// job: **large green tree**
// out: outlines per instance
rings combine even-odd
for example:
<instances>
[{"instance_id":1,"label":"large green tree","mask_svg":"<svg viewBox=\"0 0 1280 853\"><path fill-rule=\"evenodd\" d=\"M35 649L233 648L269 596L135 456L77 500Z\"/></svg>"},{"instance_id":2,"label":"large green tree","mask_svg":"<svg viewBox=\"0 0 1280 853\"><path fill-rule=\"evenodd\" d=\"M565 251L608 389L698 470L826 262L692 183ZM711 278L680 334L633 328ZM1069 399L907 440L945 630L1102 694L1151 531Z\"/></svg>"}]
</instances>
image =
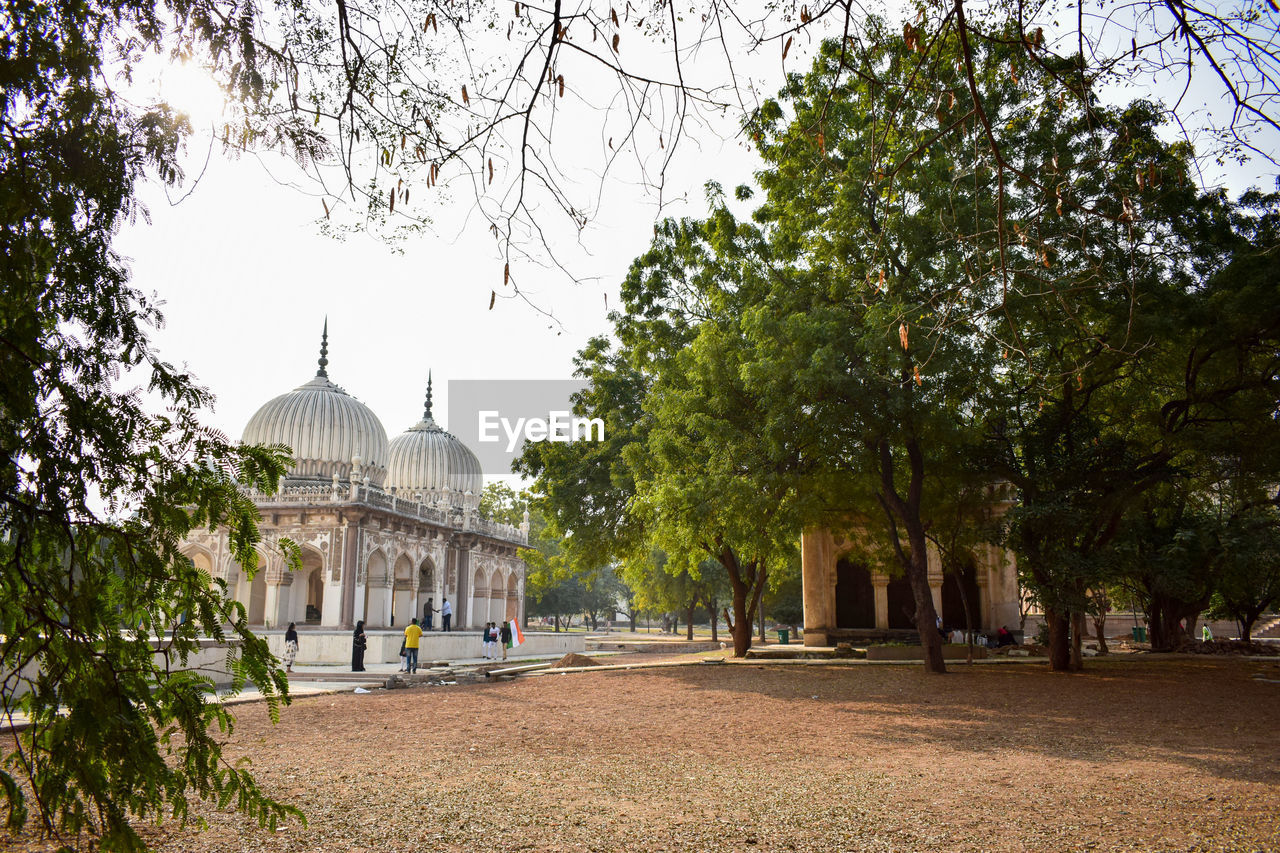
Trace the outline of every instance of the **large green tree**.
<instances>
[{"instance_id":1,"label":"large green tree","mask_svg":"<svg viewBox=\"0 0 1280 853\"><path fill-rule=\"evenodd\" d=\"M943 509L943 496L959 489L964 470L961 450L969 440L977 413L998 400L1000 300L1003 296L996 231L999 178L964 81L971 69L1002 137L1015 134L1016 103L1043 96L1040 80L1014 84L1005 72L1006 54L997 47L983 49L966 69L964 51L955 36L941 37L924 60L912 40L890 31L883 22L869 22L866 36L824 45L811 73L793 77L781 100L764 105L755 128L768 167L757 176L767 195L754 217L768 228L772 251L785 272L771 276L769 290L747 310L743 325L754 350L745 373L767 409L788 421L779 434L810 437L815 445L802 455L812 466L803 487L814 492L805 523L867 527L885 543L889 566L907 578L915 599L914 617L931 671L945 671L928 577L928 532Z\"/></svg>"},{"instance_id":2,"label":"large green tree","mask_svg":"<svg viewBox=\"0 0 1280 853\"><path fill-rule=\"evenodd\" d=\"M3 749L0 776L11 831L29 826L68 843L87 834L108 851L141 849L133 820L188 819L192 798L235 807L270 825L295 812L258 789L247 767L224 760L221 747L234 722L226 706L210 700L211 680L191 667L202 637L225 642L235 687L251 682L267 699L274 715L288 687L264 641L248 630L243 608L228 599L225 587L179 553L181 538L199 527L227 526L233 555L250 574L256 569L257 512L240 487L274 488L289 455L281 449L238 447L198 423L211 396L152 350L146 331L163 320L155 304L129 285L125 262L111 250L112 237L138 210L134 187L149 174L175 183L186 121L165 105L135 108L107 85L113 61L174 32L178 43L203 47L224 67L236 66L246 102L263 95L270 61L255 53L251 34L209 2L159 6L8 2L3 6L3 100L0 104L0 498L0 708L9 724L27 723ZM302 148L312 145L304 126L288 118L267 122Z\"/></svg>"}]
</instances>

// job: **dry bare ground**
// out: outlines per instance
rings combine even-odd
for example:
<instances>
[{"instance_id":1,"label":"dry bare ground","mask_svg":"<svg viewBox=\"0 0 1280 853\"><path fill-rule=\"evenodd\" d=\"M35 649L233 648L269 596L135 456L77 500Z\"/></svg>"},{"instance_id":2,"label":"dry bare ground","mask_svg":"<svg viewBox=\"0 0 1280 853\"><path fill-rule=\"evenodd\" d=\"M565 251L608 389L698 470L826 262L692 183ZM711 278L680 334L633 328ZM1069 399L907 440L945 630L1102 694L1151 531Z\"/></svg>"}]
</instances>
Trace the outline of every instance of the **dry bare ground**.
<instances>
[{"instance_id":1,"label":"dry bare ground","mask_svg":"<svg viewBox=\"0 0 1280 853\"><path fill-rule=\"evenodd\" d=\"M298 699L272 727L260 705L242 706L230 752L251 757L262 785L305 810L310 824L268 833L232 814L210 813L208 831L160 829L150 836L161 851L449 851L808 850L821 851L1280 850L1280 664L1247 659L1167 659L1112 663L1092 661L1084 675L1053 675L1040 665L954 666L947 677L928 677L919 668L721 665L544 676L503 683Z\"/></svg>"}]
</instances>

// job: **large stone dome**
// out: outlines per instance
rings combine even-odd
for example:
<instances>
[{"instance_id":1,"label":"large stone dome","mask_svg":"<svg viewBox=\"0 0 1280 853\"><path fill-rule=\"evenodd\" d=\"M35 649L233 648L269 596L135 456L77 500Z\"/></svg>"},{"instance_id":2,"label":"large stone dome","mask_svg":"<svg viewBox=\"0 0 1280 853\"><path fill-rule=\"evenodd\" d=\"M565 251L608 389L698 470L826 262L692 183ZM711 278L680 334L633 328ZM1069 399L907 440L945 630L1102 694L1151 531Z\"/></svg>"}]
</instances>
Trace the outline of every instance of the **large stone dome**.
<instances>
[{"instance_id":1,"label":"large stone dome","mask_svg":"<svg viewBox=\"0 0 1280 853\"><path fill-rule=\"evenodd\" d=\"M293 449L294 463L287 475L288 480L331 481L335 473L340 480L350 481L354 457L361 462L361 479L367 475L372 485L382 485L387 470L388 442L384 427L374 412L327 378L327 323L321 350L320 368L315 378L297 388L266 403L250 419L241 437L245 443L287 445Z\"/></svg>"},{"instance_id":2,"label":"large stone dome","mask_svg":"<svg viewBox=\"0 0 1280 853\"><path fill-rule=\"evenodd\" d=\"M431 415L431 392L429 383L423 419L390 442L387 468L386 487L395 489L401 495L427 495L433 491L448 489L461 493L471 492L474 500L478 500L483 484L482 468L477 456L461 441L435 423Z\"/></svg>"}]
</instances>

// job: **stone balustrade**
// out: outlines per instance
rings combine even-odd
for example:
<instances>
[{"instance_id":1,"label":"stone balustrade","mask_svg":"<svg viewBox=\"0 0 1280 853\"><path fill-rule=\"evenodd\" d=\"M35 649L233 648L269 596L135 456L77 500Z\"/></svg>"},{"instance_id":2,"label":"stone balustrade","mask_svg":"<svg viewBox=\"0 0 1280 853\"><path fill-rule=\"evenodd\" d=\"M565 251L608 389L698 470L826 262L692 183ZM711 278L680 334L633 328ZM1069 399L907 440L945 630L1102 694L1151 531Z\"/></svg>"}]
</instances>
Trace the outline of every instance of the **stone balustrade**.
<instances>
[{"instance_id":1,"label":"stone balustrade","mask_svg":"<svg viewBox=\"0 0 1280 853\"><path fill-rule=\"evenodd\" d=\"M519 545L528 545L527 532L519 528L479 517L477 513L452 504L452 497L468 498L449 491L432 497L437 501L444 502L443 506L398 496L371 485L357 485L353 488L338 488L328 484L284 485L275 494L245 489L248 497L257 504L329 503L362 503L444 526L457 527L486 536Z\"/></svg>"}]
</instances>

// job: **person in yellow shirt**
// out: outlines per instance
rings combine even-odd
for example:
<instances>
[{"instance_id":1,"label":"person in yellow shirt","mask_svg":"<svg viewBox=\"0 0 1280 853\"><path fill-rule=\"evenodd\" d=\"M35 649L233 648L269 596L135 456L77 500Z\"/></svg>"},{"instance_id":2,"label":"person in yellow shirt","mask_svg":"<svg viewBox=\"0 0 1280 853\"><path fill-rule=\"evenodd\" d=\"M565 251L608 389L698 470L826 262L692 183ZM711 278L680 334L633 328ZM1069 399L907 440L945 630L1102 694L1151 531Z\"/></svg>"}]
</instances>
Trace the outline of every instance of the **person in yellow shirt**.
<instances>
[{"instance_id":1,"label":"person in yellow shirt","mask_svg":"<svg viewBox=\"0 0 1280 853\"><path fill-rule=\"evenodd\" d=\"M416 673L418 659L419 641L423 632L419 626L416 616L405 630L406 668L409 673Z\"/></svg>"}]
</instances>

